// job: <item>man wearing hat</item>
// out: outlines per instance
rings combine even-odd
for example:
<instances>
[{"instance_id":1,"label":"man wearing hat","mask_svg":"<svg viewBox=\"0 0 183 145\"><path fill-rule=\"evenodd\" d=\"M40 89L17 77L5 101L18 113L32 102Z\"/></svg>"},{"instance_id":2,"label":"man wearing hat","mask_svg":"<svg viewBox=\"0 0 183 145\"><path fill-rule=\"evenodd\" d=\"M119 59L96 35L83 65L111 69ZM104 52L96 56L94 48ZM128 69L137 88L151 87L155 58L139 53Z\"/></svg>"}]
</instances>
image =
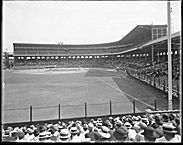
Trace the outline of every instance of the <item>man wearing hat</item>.
<instances>
[{"instance_id":1,"label":"man wearing hat","mask_svg":"<svg viewBox=\"0 0 183 145\"><path fill-rule=\"evenodd\" d=\"M17 136L18 140L17 138L16 142L25 142L24 138L25 134L24 132L19 130Z\"/></svg>"},{"instance_id":2,"label":"man wearing hat","mask_svg":"<svg viewBox=\"0 0 183 145\"><path fill-rule=\"evenodd\" d=\"M115 129L113 136L114 136L116 142L117 141L124 142L129 141L128 136L128 130L125 126L121 126L121 127Z\"/></svg>"},{"instance_id":3,"label":"man wearing hat","mask_svg":"<svg viewBox=\"0 0 183 145\"><path fill-rule=\"evenodd\" d=\"M50 140L51 136L51 132L45 131L43 133L42 131L39 135L39 141L42 142L53 142Z\"/></svg>"},{"instance_id":4,"label":"man wearing hat","mask_svg":"<svg viewBox=\"0 0 183 145\"><path fill-rule=\"evenodd\" d=\"M163 123L164 121L165 123L171 121L169 119L169 115L166 113L165 112L162 116Z\"/></svg>"},{"instance_id":5,"label":"man wearing hat","mask_svg":"<svg viewBox=\"0 0 183 145\"><path fill-rule=\"evenodd\" d=\"M109 128L109 132L111 136L110 140L112 140L110 141L114 140L113 134L114 132L114 130L110 121L108 119L104 121L103 126L105 126Z\"/></svg>"},{"instance_id":6,"label":"man wearing hat","mask_svg":"<svg viewBox=\"0 0 183 145\"><path fill-rule=\"evenodd\" d=\"M150 126L148 126L144 128L144 132L140 133L145 137L141 140L139 141L142 142L140 141L144 142L155 142L156 139L160 137L157 133L156 133L154 128Z\"/></svg>"},{"instance_id":7,"label":"man wearing hat","mask_svg":"<svg viewBox=\"0 0 183 145\"><path fill-rule=\"evenodd\" d=\"M135 140L135 138L137 134L136 130L134 129L132 125L128 122L127 122L123 125L127 127L128 131L128 135L130 140Z\"/></svg>"},{"instance_id":8,"label":"man wearing hat","mask_svg":"<svg viewBox=\"0 0 183 145\"><path fill-rule=\"evenodd\" d=\"M164 123L163 126L163 130L164 136L156 140L156 142L181 142L181 136L177 134L176 127L171 123Z\"/></svg>"},{"instance_id":9,"label":"man wearing hat","mask_svg":"<svg viewBox=\"0 0 183 145\"><path fill-rule=\"evenodd\" d=\"M6 141L4 142L11 140L11 136L10 135L11 131L8 129L4 130L4 131L2 135L2 141Z\"/></svg>"},{"instance_id":10,"label":"man wearing hat","mask_svg":"<svg viewBox=\"0 0 183 145\"><path fill-rule=\"evenodd\" d=\"M35 131L33 129L29 128L27 128L27 135L25 140L28 142L32 141L34 137L35 137L33 133Z\"/></svg>"},{"instance_id":11,"label":"man wearing hat","mask_svg":"<svg viewBox=\"0 0 183 145\"><path fill-rule=\"evenodd\" d=\"M34 134L35 137L34 137L33 141L35 142L39 142L39 132L40 134L39 129L35 129L33 134Z\"/></svg>"},{"instance_id":12,"label":"man wearing hat","mask_svg":"<svg viewBox=\"0 0 183 145\"><path fill-rule=\"evenodd\" d=\"M81 142L81 138L79 137L80 133L80 132L76 126L72 126L69 131L71 134L71 142Z\"/></svg>"},{"instance_id":13,"label":"man wearing hat","mask_svg":"<svg viewBox=\"0 0 183 145\"><path fill-rule=\"evenodd\" d=\"M72 139L70 138L71 136L71 135L68 129L61 129L60 134L60 140L59 138L58 142L68 142Z\"/></svg>"},{"instance_id":14,"label":"man wearing hat","mask_svg":"<svg viewBox=\"0 0 183 145\"><path fill-rule=\"evenodd\" d=\"M89 132L85 134L85 138L90 138L92 142L93 141L96 141L95 134L93 130L94 126L95 125L91 122L88 123L88 128Z\"/></svg>"},{"instance_id":15,"label":"man wearing hat","mask_svg":"<svg viewBox=\"0 0 183 145\"><path fill-rule=\"evenodd\" d=\"M101 129L98 130L99 138L96 140L100 142L103 141L110 141L111 135L109 132L109 128L105 126L102 126Z\"/></svg>"}]
</instances>

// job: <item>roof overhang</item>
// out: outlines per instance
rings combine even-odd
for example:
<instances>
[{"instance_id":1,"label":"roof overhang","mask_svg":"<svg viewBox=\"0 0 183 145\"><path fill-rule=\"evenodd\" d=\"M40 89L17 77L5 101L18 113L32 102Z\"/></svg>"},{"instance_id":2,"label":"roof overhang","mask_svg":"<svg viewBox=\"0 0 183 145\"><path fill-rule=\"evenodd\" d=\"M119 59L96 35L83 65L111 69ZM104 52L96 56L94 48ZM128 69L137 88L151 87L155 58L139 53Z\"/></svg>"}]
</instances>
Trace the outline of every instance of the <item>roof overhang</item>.
<instances>
[{"instance_id":1,"label":"roof overhang","mask_svg":"<svg viewBox=\"0 0 183 145\"><path fill-rule=\"evenodd\" d=\"M160 43L164 41L167 41L168 40L168 36L164 36L164 37L159 38L155 40L149 42L139 47L139 49L141 49L148 46L154 45ZM180 32L175 32L177 33L173 33L171 36L171 38L180 37Z\"/></svg>"}]
</instances>

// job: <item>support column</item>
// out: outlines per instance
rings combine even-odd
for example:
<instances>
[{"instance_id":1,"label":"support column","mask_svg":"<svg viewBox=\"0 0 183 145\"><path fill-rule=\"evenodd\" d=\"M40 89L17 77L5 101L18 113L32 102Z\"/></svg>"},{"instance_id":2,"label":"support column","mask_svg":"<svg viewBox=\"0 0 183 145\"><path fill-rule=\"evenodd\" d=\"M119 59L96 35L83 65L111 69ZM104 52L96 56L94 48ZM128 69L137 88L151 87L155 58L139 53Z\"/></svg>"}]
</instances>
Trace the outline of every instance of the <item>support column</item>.
<instances>
[{"instance_id":1,"label":"support column","mask_svg":"<svg viewBox=\"0 0 183 145\"><path fill-rule=\"evenodd\" d=\"M152 62L153 65L154 59L154 49L152 44L151 48L151 52Z\"/></svg>"}]
</instances>

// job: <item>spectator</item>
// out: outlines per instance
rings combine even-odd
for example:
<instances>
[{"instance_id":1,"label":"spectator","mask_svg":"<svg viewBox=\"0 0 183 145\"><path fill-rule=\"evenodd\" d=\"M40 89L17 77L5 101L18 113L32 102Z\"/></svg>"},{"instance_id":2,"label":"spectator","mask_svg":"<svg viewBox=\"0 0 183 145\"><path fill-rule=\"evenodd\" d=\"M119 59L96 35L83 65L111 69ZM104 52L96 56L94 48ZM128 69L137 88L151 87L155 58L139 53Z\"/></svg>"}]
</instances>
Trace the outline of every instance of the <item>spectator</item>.
<instances>
[{"instance_id":1,"label":"spectator","mask_svg":"<svg viewBox=\"0 0 183 145\"><path fill-rule=\"evenodd\" d=\"M10 132L12 132L8 129L4 130L2 137L3 141L5 141L6 142L11 140Z\"/></svg>"},{"instance_id":2,"label":"spectator","mask_svg":"<svg viewBox=\"0 0 183 145\"><path fill-rule=\"evenodd\" d=\"M39 142L39 133L40 133L38 129L36 128L33 133L34 135L33 141L38 142Z\"/></svg>"},{"instance_id":3,"label":"spectator","mask_svg":"<svg viewBox=\"0 0 183 145\"><path fill-rule=\"evenodd\" d=\"M30 129L32 128L27 128L27 137L24 139L28 142L32 141L35 137L34 134L34 130Z\"/></svg>"},{"instance_id":4,"label":"spectator","mask_svg":"<svg viewBox=\"0 0 183 145\"><path fill-rule=\"evenodd\" d=\"M104 126L102 126L100 130L99 128L98 131L99 137L97 141L101 142L106 141L104 142L109 141L110 141L111 135L109 132L110 131L108 127Z\"/></svg>"},{"instance_id":5,"label":"spectator","mask_svg":"<svg viewBox=\"0 0 183 145\"><path fill-rule=\"evenodd\" d=\"M128 130L125 126L121 126L121 127L115 129L113 136L115 137L115 141L126 142L124 141L129 141L128 136Z\"/></svg>"},{"instance_id":6,"label":"spectator","mask_svg":"<svg viewBox=\"0 0 183 145\"><path fill-rule=\"evenodd\" d=\"M18 133L16 131L12 131L11 134L11 142L16 142L18 139Z\"/></svg>"},{"instance_id":7,"label":"spectator","mask_svg":"<svg viewBox=\"0 0 183 145\"><path fill-rule=\"evenodd\" d=\"M150 126L148 126L144 128L144 132L142 133L140 133L144 136L143 140L140 141L144 142L155 142L156 139L160 137L156 132L154 128Z\"/></svg>"},{"instance_id":8,"label":"spectator","mask_svg":"<svg viewBox=\"0 0 183 145\"><path fill-rule=\"evenodd\" d=\"M39 135L39 142L53 142L50 140L51 136L51 132L45 131L43 133L42 131Z\"/></svg>"},{"instance_id":9,"label":"spectator","mask_svg":"<svg viewBox=\"0 0 183 145\"><path fill-rule=\"evenodd\" d=\"M71 141L71 137L70 139L71 135L68 129L61 129L60 135L60 139L57 141L62 142L67 142Z\"/></svg>"},{"instance_id":10,"label":"spectator","mask_svg":"<svg viewBox=\"0 0 183 145\"><path fill-rule=\"evenodd\" d=\"M74 126L70 128L71 138L71 142L81 142L81 139L79 135L80 135L78 128L75 126Z\"/></svg>"},{"instance_id":11,"label":"spectator","mask_svg":"<svg viewBox=\"0 0 183 145\"><path fill-rule=\"evenodd\" d=\"M128 131L128 136L130 140L135 141L137 133L136 131L129 122L127 122L123 125L126 127L127 127Z\"/></svg>"},{"instance_id":12,"label":"spectator","mask_svg":"<svg viewBox=\"0 0 183 145\"><path fill-rule=\"evenodd\" d=\"M91 141L96 141L95 136L95 134L93 130L94 128L94 126L92 122L89 122L88 124L88 128L89 132L85 134L85 138L90 138Z\"/></svg>"},{"instance_id":13,"label":"spectator","mask_svg":"<svg viewBox=\"0 0 183 145\"><path fill-rule=\"evenodd\" d=\"M17 136L18 138L16 142L25 142L24 138L25 134L23 131L19 131Z\"/></svg>"},{"instance_id":14,"label":"spectator","mask_svg":"<svg viewBox=\"0 0 183 145\"><path fill-rule=\"evenodd\" d=\"M174 124L170 123L166 123L164 124L163 125L163 130L164 136L156 140L156 142L181 142L181 136L177 134L176 127L172 125Z\"/></svg>"}]
</instances>

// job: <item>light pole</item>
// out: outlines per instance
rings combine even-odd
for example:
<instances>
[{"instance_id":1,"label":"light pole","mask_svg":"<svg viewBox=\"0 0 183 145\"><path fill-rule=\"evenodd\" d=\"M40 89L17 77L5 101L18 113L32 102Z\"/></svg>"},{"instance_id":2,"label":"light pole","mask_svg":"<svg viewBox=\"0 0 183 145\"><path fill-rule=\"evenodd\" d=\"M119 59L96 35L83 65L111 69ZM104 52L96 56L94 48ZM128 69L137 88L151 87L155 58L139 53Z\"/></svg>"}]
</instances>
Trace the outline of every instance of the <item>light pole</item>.
<instances>
[{"instance_id":1,"label":"light pole","mask_svg":"<svg viewBox=\"0 0 183 145\"><path fill-rule=\"evenodd\" d=\"M168 1L167 4L167 15L168 31L168 110L172 110L173 109L172 102L172 65L171 50L171 14L170 1Z\"/></svg>"}]
</instances>

